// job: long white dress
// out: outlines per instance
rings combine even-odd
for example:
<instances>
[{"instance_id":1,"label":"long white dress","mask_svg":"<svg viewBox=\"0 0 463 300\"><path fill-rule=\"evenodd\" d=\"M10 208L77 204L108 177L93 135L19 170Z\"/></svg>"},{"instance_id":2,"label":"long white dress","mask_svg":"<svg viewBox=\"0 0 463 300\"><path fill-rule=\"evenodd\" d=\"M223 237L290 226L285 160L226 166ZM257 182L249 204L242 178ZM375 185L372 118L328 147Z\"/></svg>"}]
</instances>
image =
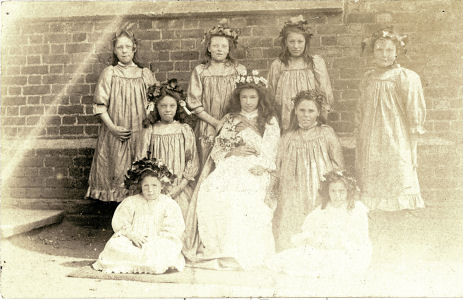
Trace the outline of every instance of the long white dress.
<instances>
[{"instance_id":1,"label":"long white dress","mask_svg":"<svg viewBox=\"0 0 463 300\"><path fill-rule=\"evenodd\" d=\"M347 210L345 206L336 208L329 205L323 210L320 206L308 215L302 227L302 232L292 237L296 247L279 253L267 261L267 266L273 270L295 276L301 276L315 278L349 278L349 275L362 275L368 267L371 261L372 249L368 231L368 210L364 204L357 201L353 210Z\"/></svg>"},{"instance_id":2,"label":"long white dress","mask_svg":"<svg viewBox=\"0 0 463 300\"><path fill-rule=\"evenodd\" d=\"M238 132L245 144L255 147L259 152L259 156L233 156L225 157L227 152L216 143L211 152L211 156L217 168L201 183L199 190L196 211L198 223L199 237L204 247L201 254L196 259L202 260L221 258L231 258L238 263L241 268L246 269L265 264L263 260L274 253L274 240L272 232L272 209L264 203L267 189L270 182L270 175L266 172L259 177L250 173L249 169L255 166L260 166L274 170L280 131L277 120L273 118L266 126L263 136L250 127ZM241 114L226 115L226 121L236 124L246 117ZM225 125L218 137L229 136ZM251 114L250 121L255 120Z\"/></svg>"},{"instance_id":3,"label":"long white dress","mask_svg":"<svg viewBox=\"0 0 463 300\"><path fill-rule=\"evenodd\" d=\"M93 269L115 273L139 273L162 274L170 268L182 271L185 265L185 260L181 253L182 245L182 236L185 230L185 226L181 210L177 203L167 195L160 194L156 201L146 201L142 195L138 194L127 198L117 207L112 220L112 226L115 233L106 244L98 259L93 265ZM140 248L135 246L124 234L128 232L134 232L147 237L147 242Z\"/></svg>"}]
</instances>

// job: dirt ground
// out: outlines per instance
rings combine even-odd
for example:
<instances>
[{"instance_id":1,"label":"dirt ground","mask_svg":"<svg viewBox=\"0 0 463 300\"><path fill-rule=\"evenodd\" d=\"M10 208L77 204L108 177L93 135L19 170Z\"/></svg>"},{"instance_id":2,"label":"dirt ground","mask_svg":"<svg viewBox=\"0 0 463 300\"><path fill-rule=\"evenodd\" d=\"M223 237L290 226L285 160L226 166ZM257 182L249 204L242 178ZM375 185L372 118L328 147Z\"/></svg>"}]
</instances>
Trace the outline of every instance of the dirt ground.
<instances>
[{"instance_id":1,"label":"dirt ground","mask_svg":"<svg viewBox=\"0 0 463 300\"><path fill-rule=\"evenodd\" d=\"M105 280L73 278L65 276L77 268L88 265L95 260L112 234L109 216L103 217L99 220L85 221L73 218L65 218L62 223L39 229L2 241L1 246L2 267L1 278L1 293L4 298L98 298L111 297L115 298L178 297L214 297L227 296L231 297L312 296L463 296L463 286L460 281L463 276L463 220L459 211L445 215L428 209L415 215L399 214L372 214L370 221L370 233L374 248L373 261L365 280L356 286L339 282L308 282L299 278L279 278L271 288L202 284L184 284L150 283L116 280Z\"/></svg>"}]
</instances>

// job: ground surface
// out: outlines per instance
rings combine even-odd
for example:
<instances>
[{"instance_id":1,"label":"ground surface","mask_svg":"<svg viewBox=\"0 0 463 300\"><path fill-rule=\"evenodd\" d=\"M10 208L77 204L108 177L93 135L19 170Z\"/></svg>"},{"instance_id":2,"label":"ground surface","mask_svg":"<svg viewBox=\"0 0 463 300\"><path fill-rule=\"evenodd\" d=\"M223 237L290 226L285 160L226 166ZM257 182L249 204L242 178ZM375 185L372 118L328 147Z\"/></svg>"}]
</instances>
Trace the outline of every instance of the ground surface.
<instances>
[{"instance_id":1,"label":"ground surface","mask_svg":"<svg viewBox=\"0 0 463 300\"><path fill-rule=\"evenodd\" d=\"M88 264L95 260L112 233L107 216L91 222L92 226L81 222L77 219L67 218L60 224L50 226L4 240L1 244L2 267L1 280L1 295L6 298L47 298L128 297L132 298L153 297L180 297L259 296L263 297L278 296L463 296L463 286L460 281L463 276L463 216L461 211L427 209L415 215L371 214L370 233L374 246L373 263L364 281L354 286L348 280L337 282L311 282L301 279L276 276L272 287L189 284L168 284L72 278L65 276L75 269Z\"/></svg>"}]
</instances>

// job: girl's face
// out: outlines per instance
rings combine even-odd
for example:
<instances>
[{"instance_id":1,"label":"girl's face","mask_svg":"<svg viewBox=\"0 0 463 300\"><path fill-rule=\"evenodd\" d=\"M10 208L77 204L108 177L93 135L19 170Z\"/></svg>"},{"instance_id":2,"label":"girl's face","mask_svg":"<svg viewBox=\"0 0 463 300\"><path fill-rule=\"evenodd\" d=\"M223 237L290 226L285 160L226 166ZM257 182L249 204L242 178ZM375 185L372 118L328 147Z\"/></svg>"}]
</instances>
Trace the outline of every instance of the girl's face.
<instances>
[{"instance_id":1,"label":"girl's face","mask_svg":"<svg viewBox=\"0 0 463 300\"><path fill-rule=\"evenodd\" d=\"M159 114L162 121L167 122L169 123L173 121L176 113L177 107L177 101L172 97L167 95L157 102L157 109Z\"/></svg>"},{"instance_id":2,"label":"girl's face","mask_svg":"<svg viewBox=\"0 0 463 300\"><path fill-rule=\"evenodd\" d=\"M387 67L393 64L395 61L397 57L397 51L396 46L394 42L388 39L379 39L375 42L374 47L374 63L379 67Z\"/></svg>"},{"instance_id":3,"label":"girl's face","mask_svg":"<svg viewBox=\"0 0 463 300\"><path fill-rule=\"evenodd\" d=\"M229 53L229 42L227 38L222 36L212 36L211 39L208 49L211 54L211 57L214 61L221 62L226 60Z\"/></svg>"},{"instance_id":4,"label":"girl's face","mask_svg":"<svg viewBox=\"0 0 463 300\"><path fill-rule=\"evenodd\" d=\"M144 178L143 179L141 183L142 194L144 198L148 201L152 201L157 199L162 189L162 185L161 183L156 177L148 175Z\"/></svg>"},{"instance_id":5,"label":"girl's face","mask_svg":"<svg viewBox=\"0 0 463 300\"><path fill-rule=\"evenodd\" d=\"M302 100L295 109L295 113L298 123L299 127L305 129L309 128L315 125L319 116L320 113L314 101L310 100Z\"/></svg>"},{"instance_id":6,"label":"girl's face","mask_svg":"<svg viewBox=\"0 0 463 300\"><path fill-rule=\"evenodd\" d=\"M329 193L330 201L331 205L335 207L339 207L346 204L347 202L347 198L348 192L346 188L344 183L340 180L333 182L329 185Z\"/></svg>"},{"instance_id":7,"label":"girl's face","mask_svg":"<svg viewBox=\"0 0 463 300\"><path fill-rule=\"evenodd\" d=\"M115 44L114 51L115 54L120 62L124 64L130 64L132 61L134 57L135 52L134 45L131 39L130 40L127 36L121 35L123 36L118 37Z\"/></svg>"},{"instance_id":8,"label":"girl's face","mask_svg":"<svg viewBox=\"0 0 463 300\"><path fill-rule=\"evenodd\" d=\"M255 111L257 109L259 101L259 98L257 90L250 88L245 88L247 89L243 89L240 93L240 103L241 109L242 111L247 113Z\"/></svg>"},{"instance_id":9,"label":"girl's face","mask_svg":"<svg viewBox=\"0 0 463 300\"><path fill-rule=\"evenodd\" d=\"M289 52L292 57L298 57L302 55L304 53L306 41L304 35L300 33L294 32L289 32L286 39L286 48L287 46Z\"/></svg>"}]
</instances>

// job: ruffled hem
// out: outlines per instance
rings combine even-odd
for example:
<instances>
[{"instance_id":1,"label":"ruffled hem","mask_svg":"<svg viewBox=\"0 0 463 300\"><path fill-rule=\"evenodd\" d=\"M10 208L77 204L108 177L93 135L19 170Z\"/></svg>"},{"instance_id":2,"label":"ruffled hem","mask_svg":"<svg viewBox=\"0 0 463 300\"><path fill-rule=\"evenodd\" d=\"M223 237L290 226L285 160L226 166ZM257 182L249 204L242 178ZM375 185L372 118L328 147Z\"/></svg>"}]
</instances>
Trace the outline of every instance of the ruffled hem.
<instances>
[{"instance_id":1,"label":"ruffled hem","mask_svg":"<svg viewBox=\"0 0 463 300\"><path fill-rule=\"evenodd\" d=\"M120 202L125 199L129 195L129 191L125 189L120 188L122 189L103 190L91 187L89 187L86 194L85 198L87 199L90 198L99 200L105 202Z\"/></svg>"},{"instance_id":2,"label":"ruffled hem","mask_svg":"<svg viewBox=\"0 0 463 300\"><path fill-rule=\"evenodd\" d=\"M98 260L92 265L93 269L107 273L113 273L136 274L161 274L165 273L168 269L174 269L180 272L182 272L185 266L185 262L183 258L183 260L178 262L176 265L168 266L169 267L164 266L160 267L161 266L146 266L142 265L120 264L103 264Z\"/></svg>"},{"instance_id":3,"label":"ruffled hem","mask_svg":"<svg viewBox=\"0 0 463 300\"><path fill-rule=\"evenodd\" d=\"M387 198L377 198L364 195L363 194L361 198L363 203L371 210L394 211L409 209L416 209L425 208L425 205L420 193L417 194L402 195L395 199Z\"/></svg>"}]
</instances>

